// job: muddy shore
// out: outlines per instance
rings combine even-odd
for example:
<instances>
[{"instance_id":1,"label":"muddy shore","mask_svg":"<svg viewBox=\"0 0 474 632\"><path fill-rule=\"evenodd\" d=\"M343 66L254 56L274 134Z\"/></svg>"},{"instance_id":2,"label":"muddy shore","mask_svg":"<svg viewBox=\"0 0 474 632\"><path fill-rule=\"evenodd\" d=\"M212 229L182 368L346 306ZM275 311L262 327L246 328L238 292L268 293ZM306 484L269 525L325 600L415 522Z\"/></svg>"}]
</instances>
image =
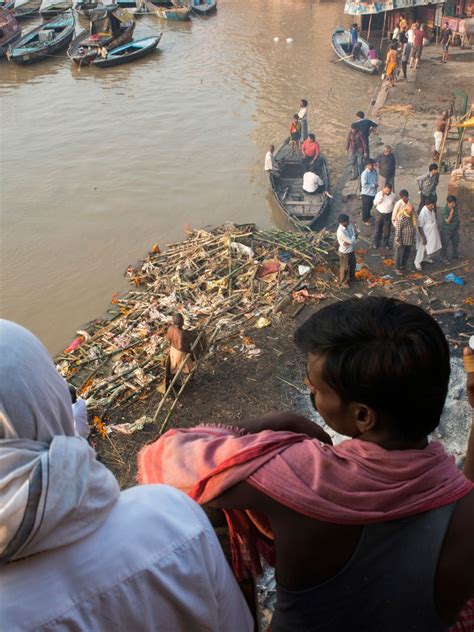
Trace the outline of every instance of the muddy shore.
<instances>
[{"instance_id":1,"label":"muddy shore","mask_svg":"<svg viewBox=\"0 0 474 632\"><path fill-rule=\"evenodd\" d=\"M447 313L435 316L447 335L452 349L453 365L453 382L444 418L437 435L458 458L462 459L469 421L460 360L463 346L474 329L474 315L470 299L474 296L472 261L474 234L474 217L471 209L462 209L461 254L463 258L448 265L438 261L424 269L422 276L411 273L400 279L394 275L392 251L375 251L370 247L373 228L362 225L358 195L342 195L348 179L347 169L336 186L335 201L327 227L334 230L338 212L348 212L360 231L358 258L378 280L371 288L372 281L362 280L349 290L340 291L336 286L328 299L317 304L309 299L298 312L293 305L271 318L271 326L261 329L251 328L244 332L261 351L260 355L250 357L240 354L235 340L221 341L200 367L169 420L167 427L188 427L207 422L229 423L275 410L297 410L312 415L304 384L304 359L294 346L292 339L295 328L323 304L352 296L383 295L395 297L418 304L431 311L452 310ZM453 62L443 66L438 63L439 52L428 48L419 72L410 74L407 82L401 80L392 90L381 82L366 113L379 124L378 134L372 140L371 154L375 156L385 143L392 146L397 159L396 191L407 187L416 202L415 177L425 172L431 160L434 123L439 113L448 106L451 92L459 88L468 93L471 63ZM136 475L136 454L143 445L157 437L157 427L150 426L129 436L112 433L106 438L94 437L101 460L114 472L123 488L134 485ZM120 421L131 422L154 411L162 395L156 391L148 399L128 408ZM466 285L460 286L444 281L445 274L451 270L463 278ZM438 192L439 201L445 200L449 175L442 173ZM355 104L354 109L364 108L364 104Z\"/></svg>"}]
</instances>

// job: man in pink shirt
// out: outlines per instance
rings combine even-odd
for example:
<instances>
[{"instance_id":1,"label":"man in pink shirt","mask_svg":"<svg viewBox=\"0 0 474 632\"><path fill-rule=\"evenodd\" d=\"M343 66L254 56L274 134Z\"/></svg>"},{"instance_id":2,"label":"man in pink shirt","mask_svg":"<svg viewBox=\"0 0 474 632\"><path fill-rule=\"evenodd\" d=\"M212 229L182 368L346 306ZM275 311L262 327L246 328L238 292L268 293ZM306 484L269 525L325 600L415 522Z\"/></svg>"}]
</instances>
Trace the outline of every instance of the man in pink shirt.
<instances>
[{"instance_id":1,"label":"man in pink shirt","mask_svg":"<svg viewBox=\"0 0 474 632\"><path fill-rule=\"evenodd\" d=\"M414 69L418 68L421 59L424 39L428 36L427 35L423 27L424 25L419 26L421 27L415 29L413 39L413 45L411 55L411 61L414 61Z\"/></svg>"}]
</instances>

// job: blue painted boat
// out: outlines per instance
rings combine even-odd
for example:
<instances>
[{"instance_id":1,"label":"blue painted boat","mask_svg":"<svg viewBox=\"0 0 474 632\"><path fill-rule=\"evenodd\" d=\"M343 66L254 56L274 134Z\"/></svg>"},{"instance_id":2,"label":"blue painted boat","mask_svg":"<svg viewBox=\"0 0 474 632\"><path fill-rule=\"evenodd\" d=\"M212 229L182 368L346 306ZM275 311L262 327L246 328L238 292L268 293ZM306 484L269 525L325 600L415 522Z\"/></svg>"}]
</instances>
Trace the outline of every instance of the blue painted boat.
<instances>
[{"instance_id":1,"label":"blue painted boat","mask_svg":"<svg viewBox=\"0 0 474 632\"><path fill-rule=\"evenodd\" d=\"M8 49L7 56L10 61L20 64L26 64L42 60L66 48L71 41L74 35L75 25L75 19L71 10L53 19L43 23L42 25L34 29L21 38L15 46Z\"/></svg>"},{"instance_id":2,"label":"blue painted boat","mask_svg":"<svg viewBox=\"0 0 474 632\"><path fill-rule=\"evenodd\" d=\"M162 32L157 36L152 36L129 42L114 49L107 51L107 57L103 58L98 57L91 63L95 66L102 68L115 66L134 61L143 57L153 52L157 47L162 36Z\"/></svg>"},{"instance_id":3,"label":"blue painted boat","mask_svg":"<svg viewBox=\"0 0 474 632\"><path fill-rule=\"evenodd\" d=\"M190 19L191 9L185 6L177 5L170 7L156 6L151 2L147 0L146 3L147 12L157 15L159 18L174 21L185 21Z\"/></svg>"},{"instance_id":4,"label":"blue painted boat","mask_svg":"<svg viewBox=\"0 0 474 632\"><path fill-rule=\"evenodd\" d=\"M0 0L0 9L4 9L11 10L13 9L15 4L15 0Z\"/></svg>"},{"instance_id":5,"label":"blue painted boat","mask_svg":"<svg viewBox=\"0 0 474 632\"><path fill-rule=\"evenodd\" d=\"M24 19L37 15L41 6L42 0L15 0L15 3L12 12L14 16L17 20Z\"/></svg>"},{"instance_id":6,"label":"blue painted boat","mask_svg":"<svg viewBox=\"0 0 474 632\"><path fill-rule=\"evenodd\" d=\"M195 14L203 17L207 16L211 14L217 10L217 0L190 0L188 5Z\"/></svg>"}]
</instances>

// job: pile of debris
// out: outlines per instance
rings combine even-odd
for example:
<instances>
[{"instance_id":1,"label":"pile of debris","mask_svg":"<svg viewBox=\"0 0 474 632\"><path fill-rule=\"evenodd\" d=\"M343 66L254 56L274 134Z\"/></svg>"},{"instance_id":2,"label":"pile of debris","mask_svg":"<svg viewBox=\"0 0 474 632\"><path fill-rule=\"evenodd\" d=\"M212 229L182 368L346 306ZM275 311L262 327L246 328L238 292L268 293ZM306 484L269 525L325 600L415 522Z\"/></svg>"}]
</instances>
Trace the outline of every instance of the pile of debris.
<instances>
[{"instance_id":1,"label":"pile of debris","mask_svg":"<svg viewBox=\"0 0 474 632\"><path fill-rule=\"evenodd\" d=\"M144 261L127 269L126 274L134 288L123 296L114 295L108 318L93 321L85 327L57 360L57 368L66 379L75 386L100 426L102 420L115 425L126 407L149 397L164 380L167 351L166 333L173 314L179 311L183 314L186 327L202 338L215 345L219 342L228 345L232 337L240 338L237 348L249 358L259 353L246 333L251 328L268 326L276 313L287 303L324 299L333 279L327 260L328 253L334 250L333 238L327 233L299 233L274 230L262 231L251 225L228 224L215 229L191 231L183 242L169 245L163 253L156 245ZM314 270L324 270L325 274L318 274L309 287L305 281Z\"/></svg>"}]
</instances>

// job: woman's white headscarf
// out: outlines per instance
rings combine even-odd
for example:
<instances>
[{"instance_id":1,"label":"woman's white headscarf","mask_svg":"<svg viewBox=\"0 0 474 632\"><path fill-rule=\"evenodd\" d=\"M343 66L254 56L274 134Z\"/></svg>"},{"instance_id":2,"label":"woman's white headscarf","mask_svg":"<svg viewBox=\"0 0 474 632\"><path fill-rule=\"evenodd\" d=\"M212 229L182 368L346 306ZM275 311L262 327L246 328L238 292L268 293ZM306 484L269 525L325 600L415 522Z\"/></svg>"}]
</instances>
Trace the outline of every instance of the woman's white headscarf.
<instances>
[{"instance_id":1,"label":"woman's white headscarf","mask_svg":"<svg viewBox=\"0 0 474 632\"><path fill-rule=\"evenodd\" d=\"M118 485L112 473L96 460L94 451L85 440L75 437L71 401L68 388L62 377L58 374L48 353L41 343L31 332L12 322L0 320L0 562L10 561L73 542L91 533L104 521L119 495Z\"/></svg>"}]
</instances>

